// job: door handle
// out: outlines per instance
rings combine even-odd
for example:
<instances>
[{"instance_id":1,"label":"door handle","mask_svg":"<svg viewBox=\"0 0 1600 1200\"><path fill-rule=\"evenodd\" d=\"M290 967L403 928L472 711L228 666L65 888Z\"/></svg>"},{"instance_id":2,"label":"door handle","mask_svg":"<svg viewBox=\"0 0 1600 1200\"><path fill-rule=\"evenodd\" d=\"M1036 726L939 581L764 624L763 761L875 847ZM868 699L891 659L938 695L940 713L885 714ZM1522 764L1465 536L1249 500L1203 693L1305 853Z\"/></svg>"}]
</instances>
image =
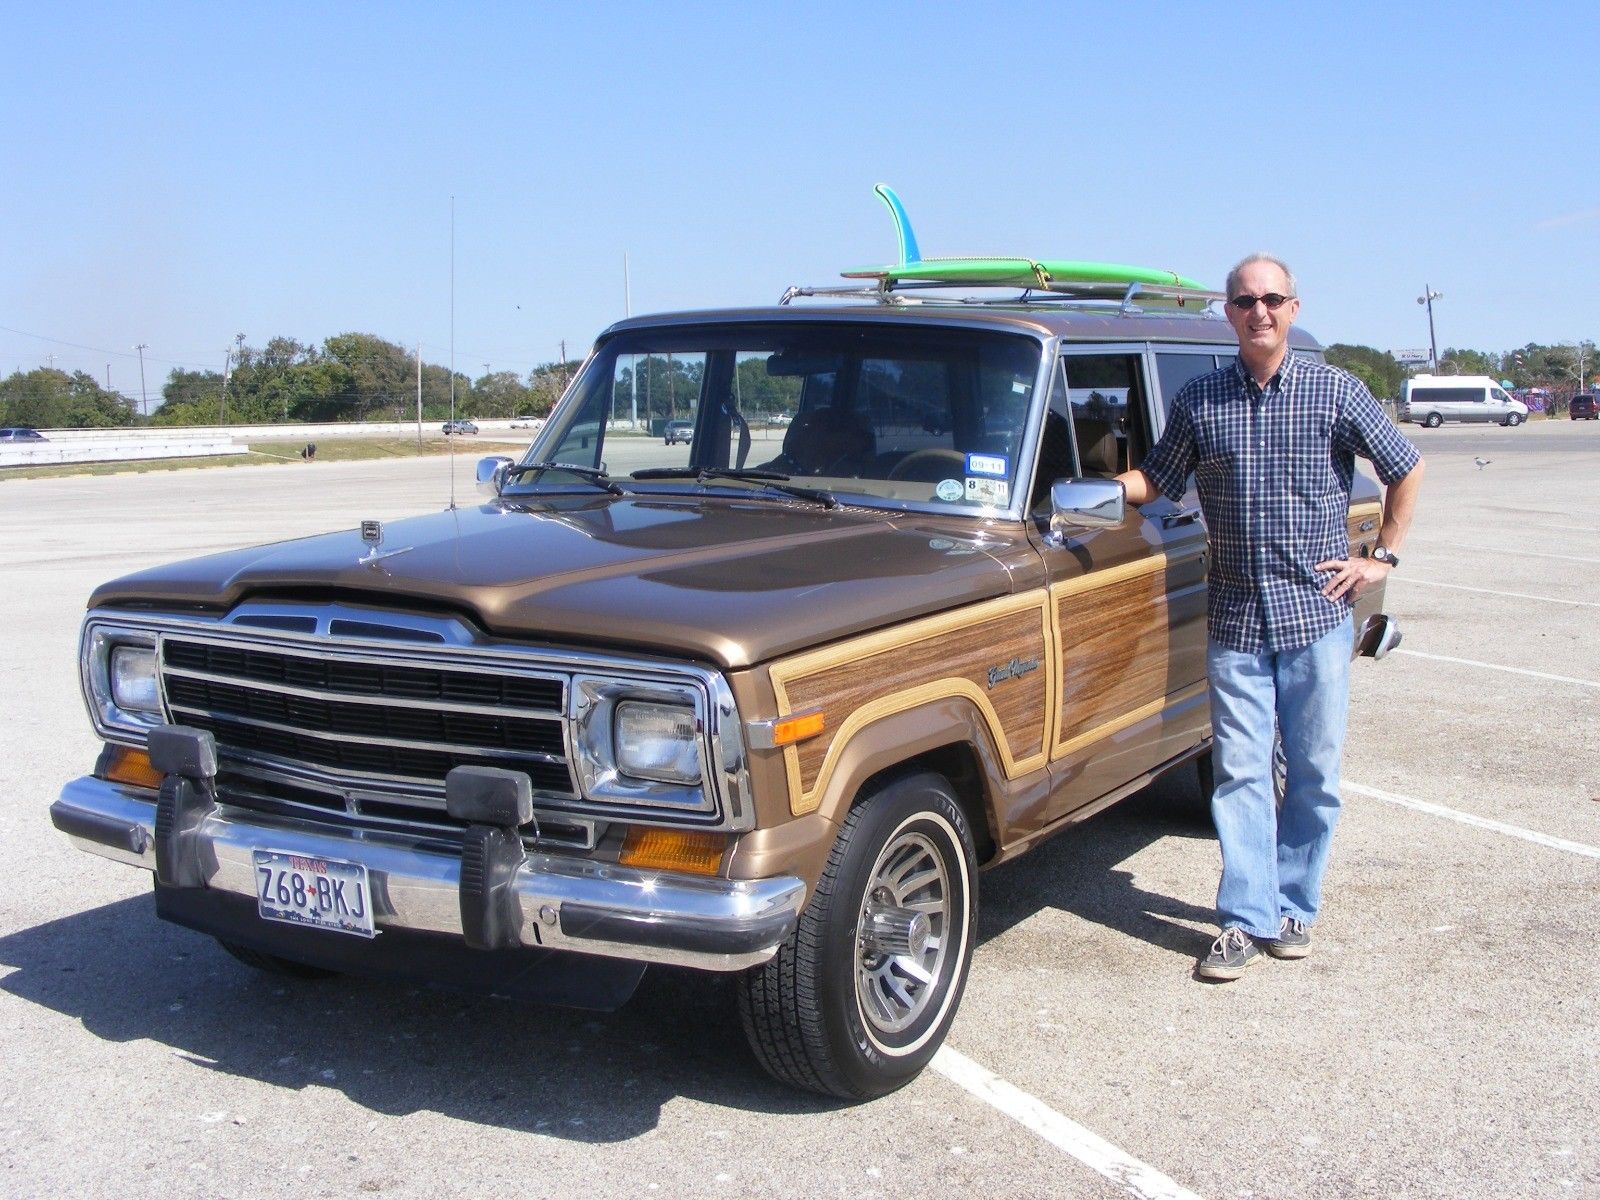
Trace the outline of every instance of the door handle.
<instances>
[{"instance_id":1,"label":"door handle","mask_svg":"<svg viewBox=\"0 0 1600 1200\"><path fill-rule=\"evenodd\" d=\"M1163 528L1172 528L1197 522L1201 519L1201 510L1197 508L1184 508L1172 513L1164 514L1161 518Z\"/></svg>"}]
</instances>

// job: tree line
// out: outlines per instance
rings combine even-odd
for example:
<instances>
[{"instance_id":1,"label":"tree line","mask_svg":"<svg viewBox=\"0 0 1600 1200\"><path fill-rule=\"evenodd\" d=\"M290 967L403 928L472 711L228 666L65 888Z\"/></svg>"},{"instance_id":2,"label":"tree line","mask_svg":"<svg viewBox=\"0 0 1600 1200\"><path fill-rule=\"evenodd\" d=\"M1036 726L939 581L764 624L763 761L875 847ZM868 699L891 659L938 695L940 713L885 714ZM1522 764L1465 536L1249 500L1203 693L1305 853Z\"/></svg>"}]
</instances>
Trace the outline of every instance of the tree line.
<instances>
[{"instance_id":1,"label":"tree line","mask_svg":"<svg viewBox=\"0 0 1600 1200\"><path fill-rule=\"evenodd\" d=\"M405 347L370 334L348 333L329 337L319 347L278 336L259 349L243 345L229 371L173 369L161 390L159 404L149 416L139 414L137 399L104 388L87 372L41 368L0 379L0 425L51 428L97 428L142 425L168 426L410 420L416 415L417 359ZM1582 380L1591 387L1598 366L1592 341L1581 346L1531 344L1499 354L1451 347L1440 356L1439 374L1489 375L1519 388L1545 388L1560 413ZM547 414L570 380L572 366L546 362L523 375L510 371L489 372L477 379L455 372L455 408L457 416L491 418ZM649 355L621 370L614 382L616 413L627 414L636 402L641 416L672 417L698 393L703 364L695 358ZM1328 361L1356 374L1379 399L1397 399L1410 370L1389 353L1366 346L1337 343L1326 348ZM754 413L780 412L796 402L792 380L769 377L757 361L740 361L737 381L743 407ZM429 422L442 420L450 414L451 372L444 366L423 362L421 374L423 417Z\"/></svg>"},{"instance_id":2,"label":"tree line","mask_svg":"<svg viewBox=\"0 0 1600 1200\"><path fill-rule=\"evenodd\" d=\"M243 345L227 371L173 369L161 389L159 402L148 416L138 413L138 399L102 388L89 373L46 368L14 373L0 382L0 424L58 428L391 421L414 419L418 395L418 361L405 347L370 334L348 333L330 337L317 347L284 337L272 338L262 349ZM488 372L476 380L459 371L454 374L456 416L490 418L548 414L575 369L564 364L546 362L523 375L510 371ZM424 362L420 371L423 419L436 422L450 416L452 375L446 367Z\"/></svg>"},{"instance_id":3,"label":"tree line","mask_svg":"<svg viewBox=\"0 0 1600 1200\"><path fill-rule=\"evenodd\" d=\"M1441 353L1436 373L1447 375L1486 375L1510 384L1514 389L1543 388L1550 393L1560 412L1581 385L1593 390L1598 366L1594 342L1586 341L1580 346L1569 344L1546 345L1535 343L1497 354L1468 349L1450 348ZM1395 360L1392 354L1366 346L1337 343L1326 348L1327 361L1356 375L1378 399L1398 400L1404 380L1416 372Z\"/></svg>"}]
</instances>

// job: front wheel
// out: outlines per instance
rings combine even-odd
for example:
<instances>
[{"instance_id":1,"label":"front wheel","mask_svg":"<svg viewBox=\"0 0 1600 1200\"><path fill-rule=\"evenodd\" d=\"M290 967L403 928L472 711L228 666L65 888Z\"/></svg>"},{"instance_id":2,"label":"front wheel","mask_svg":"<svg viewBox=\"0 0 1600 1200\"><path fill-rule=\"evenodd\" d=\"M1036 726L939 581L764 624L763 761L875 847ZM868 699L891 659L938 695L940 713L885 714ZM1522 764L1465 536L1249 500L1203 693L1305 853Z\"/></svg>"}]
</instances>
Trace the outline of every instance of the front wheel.
<instances>
[{"instance_id":1,"label":"front wheel","mask_svg":"<svg viewBox=\"0 0 1600 1200\"><path fill-rule=\"evenodd\" d=\"M1523 420L1523 416L1519 413L1509 413L1504 424L1508 427L1515 427L1521 424Z\"/></svg>"},{"instance_id":2,"label":"front wheel","mask_svg":"<svg viewBox=\"0 0 1600 1200\"><path fill-rule=\"evenodd\" d=\"M1442 424L1443 420L1442 415L1437 412L1432 412L1428 414L1423 423L1425 427L1430 429L1437 428Z\"/></svg>"},{"instance_id":3,"label":"front wheel","mask_svg":"<svg viewBox=\"0 0 1600 1200\"><path fill-rule=\"evenodd\" d=\"M739 993L741 1019L755 1056L772 1076L796 1087L848 1099L866 1099L892 1092L917 1076L942 1044L965 986L976 922L976 858L970 828L947 780L934 773L915 773L888 784L850 810L813 896L796 928L771 961L742 975Z\"/></svg>"}]
</instances>

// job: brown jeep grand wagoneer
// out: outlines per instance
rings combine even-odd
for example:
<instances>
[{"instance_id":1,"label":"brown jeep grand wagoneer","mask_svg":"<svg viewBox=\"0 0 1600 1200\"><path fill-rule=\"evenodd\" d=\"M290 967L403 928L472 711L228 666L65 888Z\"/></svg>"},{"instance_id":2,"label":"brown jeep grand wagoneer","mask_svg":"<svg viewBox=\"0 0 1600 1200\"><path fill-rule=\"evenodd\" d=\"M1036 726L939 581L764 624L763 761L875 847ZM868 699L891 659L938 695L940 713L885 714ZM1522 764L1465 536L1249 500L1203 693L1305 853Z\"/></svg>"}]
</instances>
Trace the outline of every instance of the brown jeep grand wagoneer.
<instances>
[{"instance_id":1,"label":"brown jeep grand wagoneer","mask_svg":"<svg viewBox=\"0 0 1600 1200\"><path fill-rule=\"evenodd\" d=\"M1195 497L1126 511L1116 472L1140 464L1181 384L1230 360L1236 343L1206 294L1010 291L997 303L957 303L890 286L791 293L777 307L628 319L608 330L524 458L480 462L481 505L151 569L98 588L82 629L81 682L104 750L92 774L67 784L51 815L82 849L152 871L160 916L212 935L246 963L287 974L344 971L429 980L600 1008L622 1004L651 962L737 973L743 1023L757 1058L780 1080L845 1098L883 1094L926 1065L953 1020L973 954L978 875L1209 750L1204 670L1206 535ZM1351 542L1370 547L1380 522L1378 487L1360 478L1349 518ZM1378 591L1358 604L1369 647L1385 642ZM648 434L664 420L693 424L679 445ZM1321 353L1296 329L1295 353Z\"/></svg>"}]
</instances>

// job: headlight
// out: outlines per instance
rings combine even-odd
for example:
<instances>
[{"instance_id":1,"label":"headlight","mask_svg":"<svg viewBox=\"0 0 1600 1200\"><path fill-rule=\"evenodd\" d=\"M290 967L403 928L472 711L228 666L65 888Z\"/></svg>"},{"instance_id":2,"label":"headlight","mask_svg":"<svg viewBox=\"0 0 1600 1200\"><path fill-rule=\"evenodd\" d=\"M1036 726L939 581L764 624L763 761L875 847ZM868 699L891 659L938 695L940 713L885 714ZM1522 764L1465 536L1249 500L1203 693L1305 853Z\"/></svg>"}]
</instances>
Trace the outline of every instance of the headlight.
<instances>
[{"instance_id":1,"label":"headlight","mask_svg":"<svg viewBox=\"0 0 1600 1200\"><path fill-rule=\"evenodd\" d=\"M145 628L126 626L93 614L85 623L80 650L81 678L84 695L96 732L104 739L130 745L141 743L148 730L163 721L155 632Z\"/></svg>"},{"instance_id":2,"label":"headlight","mask_svg":"<svg viewBox=\"0 0 1600 1200\"><path fill-rule=\"evenodd\" d=\"M144 713L159 713L161 706L154 648L139 646L116 646L111 650L110 667L111 698L116 707L123 710Z\"/></svg>"},{"instance_id":3,"label":"headlight","mask_svg":"<svg viewBox=\"0 0 1600 1200\"><path fill-rule=\"evenodd\" d=\"M639 778L681 784L697 783L701 778L698 730L694 711L676 706L625 700L615 707L615 745L619 772Z\"/></svg>"},{"instance_id":4,"label":"headlight","mask_svg":"<svg viewBox=\"0 0 1600 1200\"><path fill-rule=\"evenodd\" d=\"M632 679L582 674L573 677L571 700L574 758L581 795L588 801L697 818L714 818L718 811L717 778L707 764L714 763L705 693L698 685L660 679Z\"/></svg>"}]
</instances>

